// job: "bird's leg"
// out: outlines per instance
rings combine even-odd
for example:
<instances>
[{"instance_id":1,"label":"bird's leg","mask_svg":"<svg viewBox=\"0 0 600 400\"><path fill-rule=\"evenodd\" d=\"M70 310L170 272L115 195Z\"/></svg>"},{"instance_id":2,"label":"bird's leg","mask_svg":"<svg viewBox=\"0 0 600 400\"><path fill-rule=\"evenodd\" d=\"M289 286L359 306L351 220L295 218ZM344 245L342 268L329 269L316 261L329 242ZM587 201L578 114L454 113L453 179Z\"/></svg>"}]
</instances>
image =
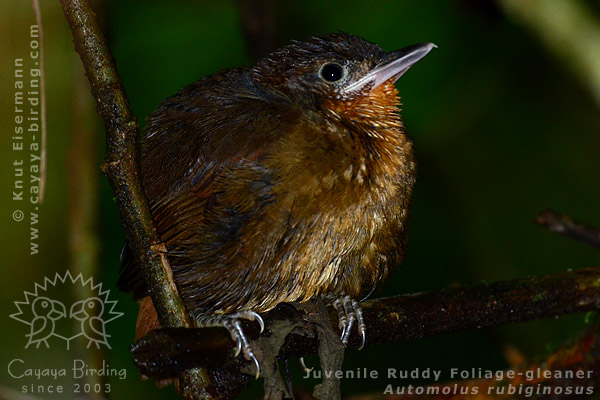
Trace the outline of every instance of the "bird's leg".
<instances>
[{"instance_id":1,"label":"bird's leg","mask_svg":"<svg viewBox=\"0 0 600 400\"><path fill-rule=\"evenodd\" d=\"M358 331L361 338L361 344L359 350L364 347L366 336L366 326L364 322L362 311L358 302L347 295L333 299L332 304L339 316L339 327L342 331L341 340L344 345L347 345L351 329L356 322Z\"/></svg>"},{"instance_id":2,"label":"bird's leg","mask_svg":"<svg viewBox=\"0 0 600 400\"><path fill-rule=\"evenodd\" d=\"M229 332L232 339L237 345L235 356L236 358L242 352L247 360L252 361L256 368L256 373L255 377L258 378L260 374L260 366L258 360L254 354L246 336L242 329L240 320L244 319L258 322L260 326L260 332L262 333L264 329L264 322L258 313L251 311L243 311L231 314L201 315L195 316L195 322L198 327L225 327Z\"/></svg>"}]
</instances>

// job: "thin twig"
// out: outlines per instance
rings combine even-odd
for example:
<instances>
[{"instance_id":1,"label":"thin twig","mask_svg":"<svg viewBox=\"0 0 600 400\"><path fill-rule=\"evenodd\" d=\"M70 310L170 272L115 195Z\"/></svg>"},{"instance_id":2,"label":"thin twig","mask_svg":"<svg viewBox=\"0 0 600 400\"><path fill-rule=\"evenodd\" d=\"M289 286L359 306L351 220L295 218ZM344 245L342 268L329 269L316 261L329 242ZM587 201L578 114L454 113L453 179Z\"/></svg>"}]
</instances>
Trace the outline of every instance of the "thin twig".
<instances>
[{"instance_id":1,"label":"thin twig","mask_svg":"<svg viewBox=\"0 0 600 400\"><path fill-rule=\"evenodd\" d=\"M172 278L172 273L166 257L159 249L164 248L154 227L148 205L142 190L138 172L137 150L135 141L138 131L138 126L129 104L112 58L98 24L96 16L86 0L61 0L63 11L67 19L73 35L75 47L80 56L92 88L92 92L97 102L97 109L105 125L106 131L106 153L103 171L105 172L115 196L121 219L126 231L127 237L143 268L144 276L162 327L191 327L192 324ZM185 399L210 399L215 398L208 372L204 370L190 370L180 373L181 393Z\"/></svg>"},{"instance_id":2,"label":"thin twig","mask_svg":"<svg viewBox=\"0 0 600 400\"><path fill-rule=\"evenodd\" d=\"M44 199L46 180L47 160L46 162L47 132L46 103L46 90L45 67L44 36L44 32L42 20L42 16L40 7L39 0L32 0L32 3L36 21L38 28L38 36L40 44L39 48L40 90L40 115L41 133L40 166L40 177L38 201L41 205Z\"/></svg>"},{"instance_id":3,"label":"thin twig","mask_svg":"<svg viewBox=\"0 0 600 400\"><path fill-rule=\"evenodd\" d=\"M549 210L545 210L539 214L535 221L540 225L551 231L583 243L596 248L600 248L600 230L576 220L571 217Z\"/></svg>"},{"instance_id":4,"label":"thin twig","mask_svg":"<svg viewBox=\"0 0 600 400\"><path fill-rule=\"evenodd\" d=\"M245 36L249 55L255 60L259 59L275 49L275 16L273 0L238 0L238 4L240 12L242 28Z\"/></svg>"},{"instance_id":5,"label":"thin twig","mask_svg":"<svg viewBox=\"0 0 600 400\"><path fill-rule=\"evenodd\" d=\"M370 301L362 303L363 313L367 327L367 345L393 342L471 329L489 327L592 310L600 309L600 266L552 275L478 285L466 288L454 288L431 292ZM138 341L132 348L135 363L145 375L159 377L171 376L181 368L196 366L216 367L230 361L229 356L234 345L225 329L219 328L197 329L166 329L154 331ZM281 358L296 358L317 352L318 343L308 326L303 332L299 331L289 336L279 352ZM272 312L264 316L267 332L272 321L283 318L294 318L293 307L278 307ZM245 330L252 339L258 336L258 326L252 323L245 326ZM355 334L347 346L357 348L361 340ZM335 327L337 324L337 314L330 309L330 319ZM231 383L232 390L238 390L235 378Z\"/></svg>"}]
</instances>

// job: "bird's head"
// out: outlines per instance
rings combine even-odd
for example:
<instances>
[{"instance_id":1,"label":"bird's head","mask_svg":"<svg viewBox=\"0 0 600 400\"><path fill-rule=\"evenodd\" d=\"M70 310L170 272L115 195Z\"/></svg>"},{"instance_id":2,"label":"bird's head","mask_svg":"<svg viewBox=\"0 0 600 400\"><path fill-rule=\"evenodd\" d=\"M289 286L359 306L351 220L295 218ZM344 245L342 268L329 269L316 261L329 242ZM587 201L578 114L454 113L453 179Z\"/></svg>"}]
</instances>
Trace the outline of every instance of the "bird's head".
<instances>
[{"instance_id":1,"label":"bird's head","mask_svg":"<svg viewBox=\"0 0 600 400\"><path fill-rule=\"evenodd\" d=\"M66 312L65 307L61 302L44 297L37 297L32 304L32 311L35 316L44 316L49 318L53 320L57 320L62 318L66 316Z\"/></svg>"},{"instance_id":2,"label":"bird's head","mask_svg":"<svg viewBox=\"0 0 600 400\"><path fill-rule=\"evenodd\" d=\"M103 312L103 304L101 300L97 298L90 298L76 302L72 305L70 311L70 317L79 320L85 320L92 316L101 316Z\"/></svg>"},{"instance_id":3,"label":"bird's head","mask_svg":"<svg viewBox=\"0 0 600 400\"><path fill-rule=\"evenodd\" d=\"M369 42L357 36L343 33L337 33L312 38L305 42L295 42L269 55L260 61L251 69L251 76L267 93L288 101L331 111L343 117L361 119L361 109L371 108L376 114L378 106L390 105L395 108L400 104L394 84L409 68L426 55L436 46L432 43L417 44L392 52L386 52L377 45Z\"/></svg>"}]
</instances>

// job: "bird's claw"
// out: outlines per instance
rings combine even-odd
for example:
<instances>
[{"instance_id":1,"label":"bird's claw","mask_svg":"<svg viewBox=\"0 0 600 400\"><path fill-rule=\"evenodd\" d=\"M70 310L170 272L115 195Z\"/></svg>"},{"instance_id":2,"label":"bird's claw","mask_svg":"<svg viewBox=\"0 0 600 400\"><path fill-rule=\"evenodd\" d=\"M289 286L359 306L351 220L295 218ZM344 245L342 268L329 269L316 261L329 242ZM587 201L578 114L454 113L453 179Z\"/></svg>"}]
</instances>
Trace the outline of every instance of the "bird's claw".
<instances>
[{"instance_id":1,"label":"bird's claw","mask_svg":"<svg viewBox=\"0 0 600 400\"><path fill-rule=\"evenodd\" d=\"M366 327L361 309L358 301L354 300L348 295L336 299L331 303L336 310L339 316L339 327L341 331L341 341L346 346L353 326L356 322L358 331L361 338L361 343L359 350L364 347L366 338Z\"/></svg>"},{"instance_id":2,"label":"bird's claw","mask_svg":"<svg viewBox=\"0 0 600 400\"><path fill-rule=\"evenodd\" d=\"M254 353L242 328L240 320L245 319L252 321L257 321L260 326L260 332L263 333L265 325L261 316L257 313L253 311L243 311L225 315L201 316L195 319L198 327L211 327L218 326L226 328L229 332L233 341L236 343L236 349L234 355L236 357L243 352L244 356L247 360L252 361L256 369L255 378L258 379L260 375L260 365Z\"/></svg>"}]
</instances>

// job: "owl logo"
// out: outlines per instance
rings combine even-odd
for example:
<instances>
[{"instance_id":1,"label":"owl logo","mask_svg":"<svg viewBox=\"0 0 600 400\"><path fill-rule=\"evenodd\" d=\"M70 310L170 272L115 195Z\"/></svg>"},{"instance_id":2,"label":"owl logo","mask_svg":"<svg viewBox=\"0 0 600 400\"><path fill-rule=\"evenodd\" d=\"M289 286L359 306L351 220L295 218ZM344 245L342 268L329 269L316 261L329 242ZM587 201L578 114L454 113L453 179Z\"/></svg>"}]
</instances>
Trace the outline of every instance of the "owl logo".
<instances>
[{"instance_id":1,"label":"owl logo","mask_svg":"<svg viewBox=\"0 0 600 400\"><path fill-rule=\"evenodd\" d=\"M25 300L15 302L18 312L14 313L10 317L29 326L25 336L27 340L24 348L49 348L56 342L65 342L68 350L72 340L81 336L88 348L92 346L99 348L103 346L110 348L106 326L110 322L124 314L115 310L116 301L109 299L110 290L102 290L102 284L94 284L91 278L84 281L82 274L74 276L68 271L63 275L57 274L52 278L45 277L41 284L36 283L32 292L24 291ZM52 298L51 293L74 293L73 285L81 285L84 289L76 292L90 293L90 297L67 304Z\"/></svg>"}]
</instances>

